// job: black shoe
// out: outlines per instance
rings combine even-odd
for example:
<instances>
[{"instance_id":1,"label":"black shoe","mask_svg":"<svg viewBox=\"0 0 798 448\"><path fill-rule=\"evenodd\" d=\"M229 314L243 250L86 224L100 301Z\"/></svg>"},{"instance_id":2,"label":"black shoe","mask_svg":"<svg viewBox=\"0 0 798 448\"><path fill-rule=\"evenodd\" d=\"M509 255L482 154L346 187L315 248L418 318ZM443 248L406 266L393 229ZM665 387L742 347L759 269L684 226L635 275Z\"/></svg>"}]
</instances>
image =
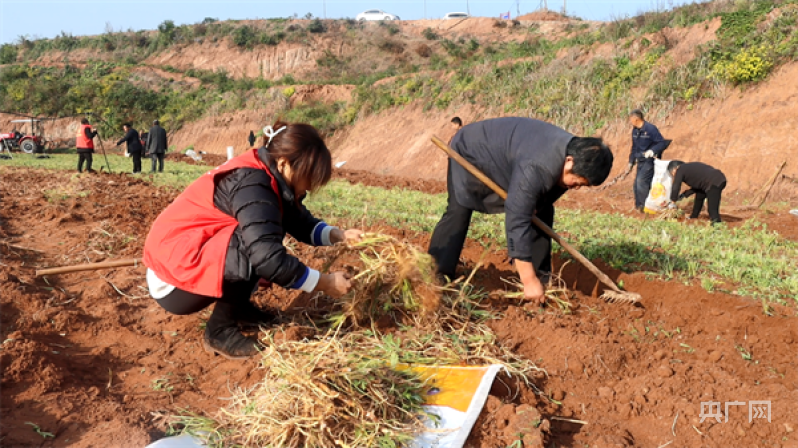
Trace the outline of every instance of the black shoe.
<instances>
[{"instance_id":1,"label":"black shoe","mask_svg":"<svg viewBox=\"0 0 798 448\"><path fill-rule=\"evenodd\" d=\"M236 306L234 313L235 320L238 323L242 330L257 330L263 326L271 326L277 318L275 314L262 310L250 302L248 301L244 304Z\"/></svg>"},{"instance_id":2,"label":"black shoe","mask_svg":"<svg viewBox=\"0 0 798 448\"><path fill-rule=\"evenodd\" d=\"M96 174L97 172L96 170L92 169L88 169L87 171L92 174Z\"/></svg>"},{"instance_id":3,"label":"black shoe","mask_svg":"<svg viewBox=\"0 0 798 448\"><path fill-rule=\"evenodd\" d=\"M539 280L541 284L545 286L549 285L551 281L552 275L550 271L537 271L536 273Z\"/></svg>"},{"instance_id":4,"label":"black shoe","mask_svg":"<svg viewBox=\"0 0 798 448\"><path fill-rule=\"evenodd\" d=\"M261 346L259 342L253 338L246 337L234 327L230 327L224 328L211 334L207 327L203 337L203 347L208 353L217 354L232 360L246 359L258 353Z\"/></svg>"}]
</instances>

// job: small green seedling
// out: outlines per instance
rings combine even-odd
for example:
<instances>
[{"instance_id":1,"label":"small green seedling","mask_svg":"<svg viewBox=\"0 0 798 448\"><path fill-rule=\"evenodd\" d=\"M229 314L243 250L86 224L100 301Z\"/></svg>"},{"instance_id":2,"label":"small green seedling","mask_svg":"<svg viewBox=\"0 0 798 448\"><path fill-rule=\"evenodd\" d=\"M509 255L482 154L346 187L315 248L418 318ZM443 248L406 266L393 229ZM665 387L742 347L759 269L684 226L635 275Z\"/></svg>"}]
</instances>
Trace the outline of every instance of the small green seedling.
<instances>
[{"instance_id":1,"label":"small green seedling","mask_svg":"<svg viewBox=\"0 0 798 448\"><path fill-rule=\"evenodd\" d=\"M172 392L174 388L169 382L168 378L160 378L152 381L152 389L155 391L160 391L162 390L168 392Z\"/></svg>"},{"instance_id":2,"label":"small green seedling","mask_svg":"<svg viewBox=\"0 0 798 448\"><path fill-rule=\"evenodd\" d=\"M55 435L49 432L43 431L37 424L30 422L25 422L25 424L32 426L34 431L39 435L45 439L50 438L55 438Z\"/></svg>"},{"instance_id":3,"label":"small green seedling","mask_svg":"<svg viewBox=\"0 0 798 448\"><path fill-rule=\"evenodd\" d=\"M735 347L737 348L737 349L740 353L743 359L747 361L751 361L753 358L752 353L740 345L739 345Z\"/></svg>"}]
</instances>

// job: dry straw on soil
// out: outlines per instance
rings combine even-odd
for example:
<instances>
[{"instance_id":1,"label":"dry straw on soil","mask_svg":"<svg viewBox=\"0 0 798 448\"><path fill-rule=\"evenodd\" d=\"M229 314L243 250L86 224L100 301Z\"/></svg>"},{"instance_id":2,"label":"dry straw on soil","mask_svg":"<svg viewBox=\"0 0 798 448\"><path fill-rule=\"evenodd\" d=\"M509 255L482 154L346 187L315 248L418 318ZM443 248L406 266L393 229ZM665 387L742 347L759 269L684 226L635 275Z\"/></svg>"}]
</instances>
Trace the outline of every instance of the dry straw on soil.
<instances>
[{"instance_id":1,"label":"dry straw on soil","mask_svg":"<svg viewBox=\"0 0 798 448\"><path fill-rule=\"evenodd\" d=\"M353 279L354 285L353 291L340 301L341 312L332 318L335 324L350 324L356 327L376 322L389 317L394 322L406 322L412 319L423 319L431 317L439 308L442 289L435 285L434 262L430 256L414 246L384 235L366 235L363 240L349 247L343 246L339 247L339 251L358 250L362 267Z\"/></svg>"},{"instance_id":2,"label":"dry straw on soil","mask_svg":"<svg viewBox=\"0 0 798 448\"><path fill-rule=\"evenodd\" d=\"M363 241L351 247L333 247L327 268L346 251L358 251L360 266L353 291L339 303L339 313L332 320L335 326L324 333L303 341L280 340L267 335L261 363L264 379L251 388L234 390L231 405L209 418L192 415L175 419L191 433L202 433L210 444L218 446L343 447L394 447L406 444L423 428L424 412L421 406L426 384L406 370L411 365L483 365L500 363L524 381L545 372L501 346L484 321L492 316L481 303L487 295L472 288L468 279L457 287L435 285L434 265L429 256L413 245L382 235L368 235ZM375 325L376 321L385 321L388 325Z\"/></svg>"}]
</instances>

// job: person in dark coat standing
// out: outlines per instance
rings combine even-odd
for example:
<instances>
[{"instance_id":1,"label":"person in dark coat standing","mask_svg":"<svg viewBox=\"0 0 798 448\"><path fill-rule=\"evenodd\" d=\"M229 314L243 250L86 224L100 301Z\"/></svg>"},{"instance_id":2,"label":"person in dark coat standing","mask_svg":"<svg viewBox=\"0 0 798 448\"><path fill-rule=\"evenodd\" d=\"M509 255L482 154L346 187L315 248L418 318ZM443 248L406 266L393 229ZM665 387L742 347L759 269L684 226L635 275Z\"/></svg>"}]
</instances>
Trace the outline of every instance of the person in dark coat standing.
<instances>
[{"instance_id":1,"label":"person in dark coat standing","mask_svg":"<svg viewBox=\"0 0 798 448\"><path fill-rule=\"evenodd\" d=\"M168 145L166 132L160 125L158 120L155 120L149 131L146 142L146 146L147 152L152 159L152 166L151 173L155 173L156 169L156 161L158 164L158 172L163 172L164 160L165 155Z\"/></svg>"},{"instance_id":2,"label":"person in dark coat standing","mask_svg":"<svg viewBox=\"0 0 798 448\"><path fill-rule=\"evenodd\" d=\"M250 148L254 147L255 142L256 138L254 133L255 132L251 130L248 137L249 146Z\"/></svg>"},{"instance_id":3,"label":"person in dark coat standing","mask_svg":"<svg viewBox=\"0 0 798 448\"><path fill-rule=\"evenodd\" d=\"M686 163L676 160L669 163L668 170L674 179L671 192L671 201L676 202L696 194L693 210L688 219L694 219L698 217L703 207L705 199L707 200L707 208L712 224L721 222L719 209L722 192L726 186L726 176L719 170L706 164L698 162ZM682 183L686 184L691 188L680 194Z\"/></svg>"},{"instance_id":4,"label":"person in dark coat standing","mask_svg":"<svg viewBox=\"0 0 798 448\"><path fill-rule=\"evenodd\" d=\"M632 148L630 152L628 171L637 163L637 169L634 187L635 209L642 212L651 187L654 174L654 160L660 158L671 142L663 138L656 126L644 120L643 111L636 109L629 114L629 121L632 126Z\"/></svg>"},{"instance_id":5,"label":"person in dark coat standing","mask_svg":"<svg viewBox=\"0 0 798 448\"><path fill-rule=\"evenodd\" d=\"M86 168L89 173L93 173L96 171L92 169L94 147L93 138L98 135L96 129L92 128L88 119L84 117L81 120L79 128L76 137L76 149L79 156L78 167L77 166L79 172L83 172L83 164L86 163Z\"/></svg>"},{"instance_id":6,"label":"person in dark coat standing","mask_svg":"<svg viewBox=\"0 0 798 448\"><path fill-rule=\"evenodd\" d=\"M452 139L452 148L507 192L507 201L503 200L488 187L457 163L449 160L447 179L448 203L446 211L434 230L428 250L437 263L438 273L453 279L473 212L490 213L505 213L505 227L508 250L524 286L524 296L530 300L543 301L545 292L541 280L551 273L551 238L531 223L533 215L551 227L554 220L554 202L569 189L600 185L608 177L613 161L613 154L600 138L577 137L551 124L527 118L506 117L476 122L463 127Z\"/></svg>"},{"instance_id":7,"label":"person in dark coat standing","mask_svg":"<svg viewBox=\"0 0 798 448\"><path fill-rule=\"evenodd\" d=\"M125 134L117 143L117 147L125 141L127 146L127 152L133 160L133 173L141 173L141 158L143 149L138 131L132 127L129 123L124 123L123 128Z\"/></svg>"}]
</instances>

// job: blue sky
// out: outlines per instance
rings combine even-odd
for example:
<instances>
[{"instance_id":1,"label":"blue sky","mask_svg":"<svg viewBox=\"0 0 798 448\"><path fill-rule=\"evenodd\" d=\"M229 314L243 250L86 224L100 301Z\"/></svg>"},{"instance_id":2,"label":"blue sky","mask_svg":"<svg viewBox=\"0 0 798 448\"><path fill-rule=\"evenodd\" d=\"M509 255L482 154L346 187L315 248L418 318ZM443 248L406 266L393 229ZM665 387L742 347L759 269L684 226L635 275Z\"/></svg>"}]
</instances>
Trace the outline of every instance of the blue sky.
<instances>
[{"instance_id":1,"label":"blue sky","mask_svg":"<svg viewBox=\"0 0 798 448\"><path fill-rule=\"evenodd\" d=\"M305 0L283 1L165 0L161 1L143 0L0 0L0 43L15 43L20 35L30 38L51 38L63 31L77 36L100 34L110 28L115 31L153 29L165 20L172 20L177 24L196 23L207 17L225 19L251 19L275 17L303 16L308 13L322 17L333 18L353 17L367 9L382 9L408 20L424 18L425 14L429 18L438 18L449 12L470 10L472 15L496 17L502 12L510 11L515 18L517 9L515 0L408 0L400 1L378 0ZM659 8L664 9L688 2L684 0L623 0L617 1L567 0L568 13L588 20L609 20ZM542 4L541 0L518 0L522 14L536 10ZM549 9L560 10L563 4L561 0L548 0Z\"/></svg>"}]
</instances>

